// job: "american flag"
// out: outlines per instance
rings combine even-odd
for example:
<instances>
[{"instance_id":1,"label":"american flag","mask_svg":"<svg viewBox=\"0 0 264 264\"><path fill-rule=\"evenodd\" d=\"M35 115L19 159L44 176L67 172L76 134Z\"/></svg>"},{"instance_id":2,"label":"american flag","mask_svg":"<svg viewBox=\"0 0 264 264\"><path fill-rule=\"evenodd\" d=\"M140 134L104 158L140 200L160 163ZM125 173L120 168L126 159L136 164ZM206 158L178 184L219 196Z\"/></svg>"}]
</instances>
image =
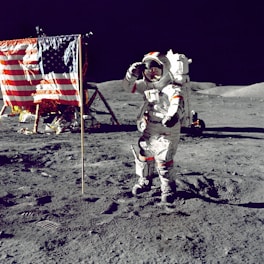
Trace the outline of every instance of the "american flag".
<instances>
[{"instance_id":1,"label":"american flag","mask_svg":"<svg viewBox=\"0 0 264 264\"><path fill-rule=\"evenodd\" d=\"M5 106L28 106L36 103L40 103L44 100L54 100L59 104L63 104L80 106L79 82L78 75L78 53L79 49L78 40L79 35L68 35L64 36L58 36L34 38L0 41L0 84Z\"/></svg>"}]
</instances>

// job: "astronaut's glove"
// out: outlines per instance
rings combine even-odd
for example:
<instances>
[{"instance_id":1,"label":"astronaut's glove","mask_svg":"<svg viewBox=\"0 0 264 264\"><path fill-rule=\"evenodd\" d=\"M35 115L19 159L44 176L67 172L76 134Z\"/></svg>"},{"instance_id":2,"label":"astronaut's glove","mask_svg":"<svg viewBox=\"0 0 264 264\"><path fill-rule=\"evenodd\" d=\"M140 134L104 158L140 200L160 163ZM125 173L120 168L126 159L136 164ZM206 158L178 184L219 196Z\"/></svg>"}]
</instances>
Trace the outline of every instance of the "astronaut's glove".
<instances>
[{"instance_id":1,"label":"astronaut's glove","mask_svg":"<svg viewBox=\"0 0 264 264\"><path fill-rule=\"evenodd\" d=\"M141 75L145 67L145 65L141 62L136 62L134 63L130 66L128 70L127 75L133 76L137 78Z\"/></svg>"},{"instance_id":2,"label":"astronaut's glove","mask_svg":"<svg viewBox=\"0 0 264 264\"><path fill-rule=\"evenodd\" d=\"M177 123L179 119L178 120L178 116L176 113L173 117L169 116L165 116L162 120L161 122L163 126L168 127L168 128L172 127Z\"/></svg>"}]
</instances>

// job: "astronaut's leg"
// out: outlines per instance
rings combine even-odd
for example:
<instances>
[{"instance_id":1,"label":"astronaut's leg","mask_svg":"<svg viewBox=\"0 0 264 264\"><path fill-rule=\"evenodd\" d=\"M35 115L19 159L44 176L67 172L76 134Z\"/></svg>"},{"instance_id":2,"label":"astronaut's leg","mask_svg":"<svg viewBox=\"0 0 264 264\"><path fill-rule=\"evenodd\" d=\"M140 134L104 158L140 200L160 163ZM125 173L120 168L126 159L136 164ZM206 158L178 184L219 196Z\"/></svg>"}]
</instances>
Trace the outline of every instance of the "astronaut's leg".
<instances>
[{"instance_id":1,"label":"astronaut's leg","mask_svg":"<svg viewBox=\"0 0 264 264\"><path fill-rule=\"evenodd\" d=\"M139 154L138 158L135 158L135 164L136 174L139 178L137 183L133 186L132 191L133 195L135 195L135 196L139 194L150 190L152 185L152 180L154 169L154 157L147 157L140 155Z\"/></svg>"},{"instance_id":2,"label":"astronaut's leg","mask_svg":"<svg viewBox=\"0 0 264 264\"><path fill-rule=\"evenodd\" d=\"M176 193L176 185L174 177L173 163L173 159L169 161L159 162L156 164L157 170L161 184L161 200L162 202L171 203L174 201Z\"/></svg>"},{"instance_id":3,"label":"astronaut's leg","mask_svg":"<svg viewBox=\"0 0 264 264\"><path fill-rule=\"evenodd\" d=\"M149 143L148 138L149 137L144 135L140 137L138 141L139 153L136 153L136 152L133 146L131 146L132 151L135 158L135 171L137 176L139 177L137 183L133 186L132 191L133 195L137 196L136 195L150 190L151 189L154 170L155 166L155 162L154 157L151 151L149 151L148 145Z\"/></svg>"},{"instance_id":4,"label":"astronaut's leg","mask_svg":"<svg viewBox=\"0 0 264 264\"><path fill-rule=\"evenodd\" d=\"M174 166L174 161L173 161L178 145L180 137L180 133L179 132L180 128L178 125L178 133L174 134L174 136L170 137L161 137L157 140L156 144L157 153L156 151L155 157L156 165L156 169L158 173L161 185L161 202L167 202L171 203L174 201L176 193L175 171Z\"/></svg>"}]
</instances>

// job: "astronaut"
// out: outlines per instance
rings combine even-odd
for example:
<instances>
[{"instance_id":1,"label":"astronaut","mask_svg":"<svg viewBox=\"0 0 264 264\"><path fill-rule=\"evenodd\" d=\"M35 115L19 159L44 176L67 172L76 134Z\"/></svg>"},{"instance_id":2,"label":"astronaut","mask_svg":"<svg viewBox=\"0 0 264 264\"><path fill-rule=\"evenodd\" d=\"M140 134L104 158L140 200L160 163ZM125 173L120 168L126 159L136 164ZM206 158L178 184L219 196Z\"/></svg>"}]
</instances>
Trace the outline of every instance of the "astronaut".
<instances>
[{"instance_id":1,"label":"astronaut","mask_svg":"<svg viewBox=\"0 0 264 264\"><path fill-rule=\"evenodd\" d=\"M124 89L133 93L139 93L143 95L144 102L137 118L138 131L143 132L138 141L139 153L132 147L135 158L135 165L136 175L139 177L137 182L132 189L132 193L136 196L151 189L154 171L156 170L160 179L161 195L161 201L167 203L171 203L175 200L176 190L174 164L174 158L180 139L181 124L186 121L184 102L184 93L182 89L184 80L175 78L176 74L172 72L174 55L170 49L166 55L156 52L151 52L145 55L142 61L133 63L128 69L123 80L123 85Z\"/></svg>"}]
</instances>

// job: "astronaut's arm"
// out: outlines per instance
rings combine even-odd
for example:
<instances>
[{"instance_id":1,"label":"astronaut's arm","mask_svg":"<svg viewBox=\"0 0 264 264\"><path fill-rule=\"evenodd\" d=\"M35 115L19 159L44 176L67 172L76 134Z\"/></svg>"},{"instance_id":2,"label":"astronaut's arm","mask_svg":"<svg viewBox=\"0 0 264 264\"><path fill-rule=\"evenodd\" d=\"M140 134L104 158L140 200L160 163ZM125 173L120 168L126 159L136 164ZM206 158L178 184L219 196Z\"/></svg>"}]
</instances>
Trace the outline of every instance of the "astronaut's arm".
<instances>
[{"instance_id":1,"label":"astronaut's arm","mask_svg":"<svg viewBox=\"0 0 264 264\"><path fill-rule=\"evenodd\" d=\"M134 79L134 81L131 77L129 80L125 77L122 82L122 86L123 88L126 92L130 92L134 93L136 90L136 80L138 79Z\"/></svg>"},{"instance_id":2,"label":"astronaut's arm","mask_svg":"<svg viewBox=\"0 0 264 264\"><path fill-rule=\"evenodd\" d=\"M167 116L173 117L176 114L178 114L180 117L182 113L183 108L182 110L183 104L183 96L179 94L177 95L175 95L171 98L170 105L167 112Z\"/></svg>"},{"instance_id":3,"label":"astronaut's arm","mask_svg":"<svg viewBox=\"0 0 264 264\"><path fill-rule=\"evenodd\" d=\"M173 126L182 119L184 112L184 100L183 96L180 91L179 89L170 99L170 104L165 117L163 118L162 123L164 126L171 127Z\"/></svg>"},{"instance_id":4,"label":"astronaut's arm","mask_svg":"<svg viewBox=\"0 0 264 264\"><path fill-rule=\"evenodd\" d=\"M142 73L143 70L145 66L140 62L135 62L129 67L123 80L122 83L123 88L128 92L136 92L136 83L139 77Z\"/></svg>"}]
</instances>

